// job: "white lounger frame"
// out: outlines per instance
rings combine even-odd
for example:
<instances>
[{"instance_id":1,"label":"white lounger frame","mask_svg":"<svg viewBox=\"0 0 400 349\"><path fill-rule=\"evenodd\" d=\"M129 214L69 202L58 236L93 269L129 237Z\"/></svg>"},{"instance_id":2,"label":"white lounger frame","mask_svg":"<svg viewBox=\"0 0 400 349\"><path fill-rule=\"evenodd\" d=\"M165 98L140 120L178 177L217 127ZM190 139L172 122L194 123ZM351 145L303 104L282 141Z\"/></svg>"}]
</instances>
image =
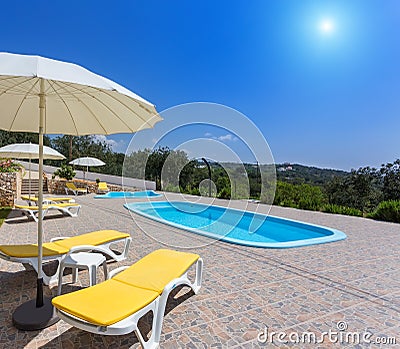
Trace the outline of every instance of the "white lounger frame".
<instances>
[{"instance_id":1,"label":"white lounger frame","mask_svg":"<svg viewBox=\"0 0 400 349\"><path fill-rule=\"evenodd\" d=\"M187 275L188 271L193 265L180 277L173 280L166 285L161 295L145 307L128 317L110 326L101 326L94 324L88 322L56 308L56 312L59 317L68 323L83 330L93 333L105 335L124 335L134 331L141 344L144 349L153 349L159 346L165 309L170 292L178 286L183 285L191 287L196 295L201 287L203 265L203 261L200 257L195 264L196 272L195 279L192 284ZM150 311L153 311L152 332L150 337L146 342L137 325L139 320ZM110 272L107 279L109 279L129 267L120 267Z\"/></svg>"},{"instance_id":2,"label":"white lounger frame","mask_svg":"<svg viewBox=\"0 0 400 349\"><path fill-rule=\"evenodd\" d=\"M57 210L64 214L67 214L72 217L77 217L79 213L81 206L76 204L69 206L65 206L61 207L56 204L48 204L43 210L42 215L43 219L46 215L48 211L53 210ZM18 207L15 209L20 211L25 215L29 217L32 217L38 223L38 219L37 215L39 211L36 209L20 208Z\"/></svg>"},{"instance_id":3,"label":"white lounger frame","mask_svg":"<svg viewBox=\"0 0 400 349\"><path fill-rule=\"evenodd\" d=\"M113 260L117 261L121 261L127 258L128 251L132 240L132 238L130 237L120 239L111 241L104 244L95 246L89 245L85 245L75 246L71 248L69 252L74 251L74 252L91 250L103 253L108 256ZM0 258L9 261L23 264L26 269L29 269L30 265L38 274L38 257L24 257L24 258L8 256L0 251ZM43 281L45 285L51 284L57 281L60 267L60 261L68 254L61 254L63 255L49 256L43 256L43 262L58 261L58 266L56 272L52 275L47 275L43 270ZM116 253L111 249L111 245L124 241L124 245L122 253ZM50 240L52 242L59 240L67 239L70 237L58 237Z\"/></svg>"}]
</instances>

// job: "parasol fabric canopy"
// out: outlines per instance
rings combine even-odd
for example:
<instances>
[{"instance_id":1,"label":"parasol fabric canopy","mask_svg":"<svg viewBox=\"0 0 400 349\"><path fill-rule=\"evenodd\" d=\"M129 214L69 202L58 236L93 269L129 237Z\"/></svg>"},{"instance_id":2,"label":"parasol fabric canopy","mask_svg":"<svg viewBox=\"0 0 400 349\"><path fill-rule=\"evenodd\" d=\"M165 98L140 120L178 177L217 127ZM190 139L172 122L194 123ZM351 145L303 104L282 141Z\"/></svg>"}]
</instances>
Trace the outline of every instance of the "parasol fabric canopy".
<instances>
[{"instance_id":1,"label":"parasol fabric canopy","mask_svg":"<svg viewBox=\"0 0 400 349\"><path fill-rule=\"evenodd\" d=\"M45 97L46 110L43 127L43 134L67 134L74 135L132 133L145 128L153 127L156 122L162 120L156 111L154 105L120 85L104 77L98 75L78 65L54 60L37 56L30 56L6 53L0 53L0 87L1 129L20 132L38 132L39 122L39 100L41 95ZM42 87L40 81L44 82Z\"/></svg>"},{"instance_id":2,"label":"parasol fabric canopy","mask_svg":"<svg viewBox=\"0 0 400 349\"><path fill-rule=\"evenodd\" d=\"M18 159L29 159L29 200L31 193L31 159L39 159L39 145L30 143L16 143L14 144L7 145L0 148L0 157ZM43 146L43 159L58 160L65 159L65 156L53 149L47 146Z\"/></svg>"},{"instance_id":3,"label":"parasol fabric canopy","mask_svg":"<svg viewBox=\"0 0 400 349\"><path fill-rule=\"evenodd\" d=\"M156 122L162 120L153 105L134 93L108 79L91 72L84 68L74 64L54 60L37 56L30 56L6 53L0 53L0 129L16 132L37 132L39 136L39 173L43 173L43 134L58 134L81 135L96 134L131 133L154 126ZM43 252L42 248L43 242L43 199L42 176L39 176L38 211L38 272L36 300L32 300L20 305L13 313L13 322L16 327L25 330L37 330L48 326L56 322L51 301L43 296L43 275L42 266Z\"/></svg>"},{"instance_id":4,"label":"parasol fabric canopy","mask_svg":"<svg viewBox=\"0 0 400 349\"><path fill-rule=\"evenodd\" d=\"M16 143L14 144L7 145L0 148L0 157L18 159L39 159L39 145L30 143ZM54 149L47 146L43 146L43 158L51 160L58 160L65 159L65 156L60 153Z\"/></svg>"},{"instance_id":5,"label":"parasol fabric canopy","mask_svg":"<svg viewBox=\"0 0 400 349\"><path fill-rule=\"evenodd\" d=\"M104 162L96 158L92 157L80 157L82 158L78 158L71 161L68 163L70 164L78 166L94 167L99 166L104 166L105 164Z\"/></svg>"}]
</instances>

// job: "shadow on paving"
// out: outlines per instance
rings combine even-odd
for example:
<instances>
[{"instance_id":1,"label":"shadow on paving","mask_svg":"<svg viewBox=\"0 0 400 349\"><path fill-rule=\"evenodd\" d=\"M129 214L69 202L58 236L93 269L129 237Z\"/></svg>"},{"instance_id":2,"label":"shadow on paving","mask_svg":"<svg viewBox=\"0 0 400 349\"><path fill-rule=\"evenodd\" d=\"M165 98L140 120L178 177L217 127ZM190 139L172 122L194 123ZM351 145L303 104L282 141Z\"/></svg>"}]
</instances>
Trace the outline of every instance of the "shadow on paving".
<instances>
[{"instance_id":1,"label":"shadow on paving","mask_svg":"<svg viewBox=\"0 0 400 349\"><path fill-rule=\"evenodd\" d=\"M18 342L18 347L24 347L41 334L41 330L35 331L24 331L16 329L12 323L12 315L16 308L25 302L35 298L36 296L36 284L37 274L33 271L22 270L13 272L1 271L0 276L1 289L0 296L0 302L1 306L0 311L0 319L2 330L2 335L0 341L0 347L7 348L13 347L13 343ZM51 297L51 291L46 285L43 290L46 297Z\"/></svg>"},{"instance_id":2,"label":"shadow on paving","mask_svg":"<svg viewBox=\"0 0 400 349\"><path fill-rule=\"evenodd\" d=\"M108 336L90 333L73 327L45 344L37 348L61 348L95 348L104 347L127 348L140 344L134 332L120 336ZM167 303L164 317L176 307L194 295L194 292L190 289L186 292L177 296L183 288L188 288L185 286L179 286L170 293ZM141 332L148 338L151 332L153 316L151 312L149 312L139 320L138 326ZM63 293L71 292L81 288L79 287L67 284Z\"/></svg>"}]
</instances>

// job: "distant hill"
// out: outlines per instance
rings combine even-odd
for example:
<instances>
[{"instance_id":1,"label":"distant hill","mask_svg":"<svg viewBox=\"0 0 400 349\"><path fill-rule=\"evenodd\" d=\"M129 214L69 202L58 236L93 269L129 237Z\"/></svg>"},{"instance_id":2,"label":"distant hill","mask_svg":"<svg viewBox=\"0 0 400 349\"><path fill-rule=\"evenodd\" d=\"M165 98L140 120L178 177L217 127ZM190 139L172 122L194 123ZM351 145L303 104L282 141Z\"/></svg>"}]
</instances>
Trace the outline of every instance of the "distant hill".
<instances>
[{"instance_id":1,"label":"distant hill","mask_svg":"<svg viewBox=\"0 0 400 349\"><path fill-rule=\"evenodd\" d=\"M340 170L319 168L297 164L285 163L280 164L275 164L277 180L294 184L306 184L322 186L336 176L345 176L350 173L348 172ZM257 165L248 163L247 164L243 164L248 176L250 180L255 179L259 176ZM223 167L232 170L236 168L239 170L242 166L235 163L220 163L220 164L211 162L211 166L215 172L215 169ZM271 165L261 165L260 170L264 173L271 173ZM201 162L199 162L199 166L206 166Z\"/></svg>"},{"instance_id":2,"label":"distant hill","mask_svg":"<svg viewBox=\"0 0 400 349\"><path fill-rule=\"evenodd\" d=\"M276 168L277 180L278 180L295 184L301 184L303 183L315 185L323 185L332 178L336 176L345 176L350 173L342 170L326 169L306 166L298 164L293 164L285 163L283 164L276 164Z\"/></svg>"}]
</instances>

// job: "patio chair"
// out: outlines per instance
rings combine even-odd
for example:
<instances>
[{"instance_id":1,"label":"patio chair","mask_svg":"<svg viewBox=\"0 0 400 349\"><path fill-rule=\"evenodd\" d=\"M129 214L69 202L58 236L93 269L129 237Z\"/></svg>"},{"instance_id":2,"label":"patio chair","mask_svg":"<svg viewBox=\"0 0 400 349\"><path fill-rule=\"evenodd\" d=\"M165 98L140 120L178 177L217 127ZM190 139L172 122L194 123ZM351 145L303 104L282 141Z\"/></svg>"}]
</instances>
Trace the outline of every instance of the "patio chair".
<instances>
[{"instance_id":1,"label":"patio chair","mask_svg":"<svg viewBox=\"0 0 400 349\"><path fill-rule=\"evenodd\" d=\"M62 213L68 215L72 217L76 217L78 216L81 205L76 203L54 203L50 204L46 204L42 206L43 211L42 212L43 219L50 210L57 210ZM38 223L38 216L39 208L38 206L20 205L15 205L14 208L20 211L29 218L30 216Z\"/></svg>"},{"instance_id":2,"label":"patio chair","mask_svg":"<svg viewBox=\"0 0 400 349\"><path fill-rule=\"evenodd\" d=\"M120 261L126 259L129 247L132 239L129 234L113 230L100 230L72 237L59 237L51 239L49 242L43 244L43 261L56 261L60 262L63 257L72 249L76 252L78 246L87 251L88 244L92 250L103 253L111 258L111 260ZM36 244L23 244L21 245L0 245L0 258L12 262L21 263L25 266L30 265L38 272L38 248ZM44 283L47 285L58 279L59 265L57 271L52 275L43 274ZM122 252L118 253L114 252L110 247L120 242L124 244Z\"/></svg>"},{"instance_id":3,"label":"patio chair","mask_svg":"<svg viewBox=\"0 0 400 349\"><path fill-rule=\"evenodd\" d=\"M76 197L79 194L87 194L87 189L85 188L80 188L76 187L74 183L66 183L65 191L68 196L69 191L71 191Z\"/></svg>"},{"instance_id":4,"label":"patio chair","mask_svg":"<svg viewBox=\"0 0 400 349\"><path fill-rule=\"evenodd\" d=\"M98 185L98 193L105 193L109 192L109 189L106 182L99 182Z\"/></svg>"},{"instance_id":5,"label":"patio chair","mask_svg":"<svg viewBox=\"0 0 400 349\"><path fill-rule=\"evenodd\" d=\"M202 259L197 254L161 249L149 254L131 266L118 268L109 273L109 280L85 289L55 297L52 301L58 316L69 324L86 331L104 335L123 335L134 331L143 348L147 349L158 347L160 339L165 308L169 294L176 286L183 285L189 286L197 294L201 286L203 263ZM149 312L153 313L151 337L147 341L137 326L139 319ZM194 282L189 281L187 273L193 265L197 269Z\"/></svg>"}]
</instances>

